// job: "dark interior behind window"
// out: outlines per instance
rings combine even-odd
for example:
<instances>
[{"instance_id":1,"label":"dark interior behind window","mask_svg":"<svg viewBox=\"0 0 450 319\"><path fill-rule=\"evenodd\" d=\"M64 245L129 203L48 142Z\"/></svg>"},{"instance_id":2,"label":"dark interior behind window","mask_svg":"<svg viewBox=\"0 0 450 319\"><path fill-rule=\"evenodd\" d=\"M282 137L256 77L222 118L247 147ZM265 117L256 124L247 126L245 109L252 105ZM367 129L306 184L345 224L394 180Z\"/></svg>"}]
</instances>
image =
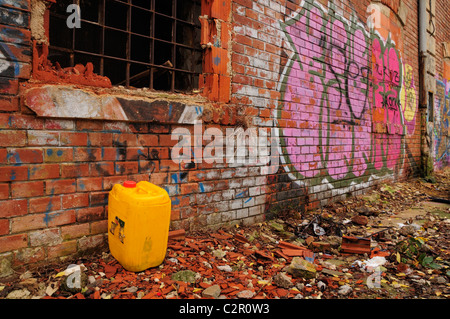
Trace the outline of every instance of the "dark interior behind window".
<instances>
[{"instance_id":1,"label":"dark interior behind window","mask_svg":"<svg viewBox=\"0 0 450 319\"><path fill-rule=\"evenodd\" d=\"M53 63L57 62L63 67L70 67L80 63L93 62L95 73L109 77L113 85L123 85L129 87L147 87L155 90L188 92L198 87L198 80L202 65L202 53L200 45L200 23L198 18L201 13L201 4L199 0L59 0L50 7L50 36L49 59ZM67 28L66 21L72 12L65 12L69 4L76 4L80 5L81 28Z\"/></svg>"}]
</instances>

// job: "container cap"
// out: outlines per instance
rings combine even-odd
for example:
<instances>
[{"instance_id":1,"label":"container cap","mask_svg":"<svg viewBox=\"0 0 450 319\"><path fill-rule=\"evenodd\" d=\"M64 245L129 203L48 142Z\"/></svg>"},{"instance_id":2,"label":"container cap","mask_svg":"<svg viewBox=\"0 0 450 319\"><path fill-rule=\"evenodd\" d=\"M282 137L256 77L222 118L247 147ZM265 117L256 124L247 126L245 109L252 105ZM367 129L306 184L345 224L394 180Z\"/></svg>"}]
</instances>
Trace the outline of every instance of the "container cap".
<instances>
[{"instance_id":1,"label":"container cap","mask_svg":"<svg viewBox=\"0 0 450 319\"><path fill-rule=\"evenodd\" d=\"M134 181L125 181L123 184L124 187L128 188L132 188L136 187L136 182Z\"/></svg>"}]
</instances>

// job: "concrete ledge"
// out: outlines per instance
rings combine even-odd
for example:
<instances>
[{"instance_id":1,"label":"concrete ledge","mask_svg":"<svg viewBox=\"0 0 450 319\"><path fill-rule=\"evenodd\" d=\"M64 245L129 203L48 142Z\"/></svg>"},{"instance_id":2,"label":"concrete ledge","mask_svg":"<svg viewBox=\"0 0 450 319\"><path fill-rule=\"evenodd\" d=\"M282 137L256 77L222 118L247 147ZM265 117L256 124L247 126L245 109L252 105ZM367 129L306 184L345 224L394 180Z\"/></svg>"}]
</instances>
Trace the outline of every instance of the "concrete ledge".
<instances>
[{"instance_id":1,"label":"concrete ledge","mask_svg":"<svg viewBox=\"0 0 450 319\"><path fill-rule=\"evenodd\" d=\"M203 112L204 106L200 104L192 104L185 100L181 101L173 101L169 99L159 97L155 94L155 98L135 96L124 94L123 95L104 92L99 94L95 91L68 86L56 85L43 85L45 86L33 87L25 90L22 94L25 105L35 112L37 116L41 117L60 118L79 118L97 120L108 120L138 122L154 122L188 124L193 124L195 120L200 119Z\"/></svg>"}]
</instances>

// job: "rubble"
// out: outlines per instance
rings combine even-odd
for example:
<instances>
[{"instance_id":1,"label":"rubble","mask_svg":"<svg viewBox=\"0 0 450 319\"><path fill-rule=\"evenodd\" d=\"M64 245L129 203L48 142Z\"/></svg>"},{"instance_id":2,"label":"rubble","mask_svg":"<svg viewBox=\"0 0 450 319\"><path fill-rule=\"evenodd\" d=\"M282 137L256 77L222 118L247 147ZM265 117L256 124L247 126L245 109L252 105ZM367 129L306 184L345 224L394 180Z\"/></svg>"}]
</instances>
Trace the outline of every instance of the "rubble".
<instances>
[{"instance_id":1,"label":"rubble","mask_svg":"<svg viewBox=\"0 0 450 319\"><path fill-rule=\"evenodd\" d=\"M443 199L447 193L450 179L437 177L437 183L432 184L419 180L380 187L362 197L354 197L292 219L268 221L251 226L232 226L215 231L170 232L166 258L160 266L137 273L126 271L107 251L25 271L13 278L0 284L0 298L29 299L180 299L198 298L217 299L284 298L293 299L404 298L429 298L448 299L450 295L450 205L446 203L429 201L427 195ZM345 249L348 236L364 243L364 251L350 251ZM350 220L353 216L366 217L368 221L364 226Z\"/></svg>"}]
</instances>

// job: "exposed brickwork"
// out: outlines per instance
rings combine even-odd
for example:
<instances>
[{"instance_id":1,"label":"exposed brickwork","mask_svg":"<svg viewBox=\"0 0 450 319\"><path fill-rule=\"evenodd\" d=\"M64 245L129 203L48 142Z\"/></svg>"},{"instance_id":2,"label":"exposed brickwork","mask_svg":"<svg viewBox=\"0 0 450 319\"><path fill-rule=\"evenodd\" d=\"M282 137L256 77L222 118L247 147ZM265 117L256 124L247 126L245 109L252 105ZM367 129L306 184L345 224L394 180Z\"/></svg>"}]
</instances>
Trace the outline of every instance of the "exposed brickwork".
<instances>
[{"instance_id":1,"label":"exposed brickwork","mask_svg":"<svg viewBox=\"0 0 450 319\"><path fill-rule=\"evenodd\" d=\"M289 209L302 211L349 195L358 195L386 180L400 180L419 173L423 108L419 109L418 9L416 0L351 1L273 0L202 0L200 41L204 49L203 72L200 78L199 95L161 94L108 87L108 79L96 77L89 65L77 67L63 82L60 74L47 64L45 43L35 43L30 30L31 5L28 0L1 3L0 46L0 257L11 259L14 267L22 267L106 246L108 193L114 184L128 180L149 181L166 189L172 199L171 228L188 230L231 223L255 223ZM205 152L205 146L212 141L204 136L218 129L226 137L227 129L231 130L235 143L246 138L243 134L269 134L280 142L272 151L279 152L280 165L276 172L264 171L261 165L208 161L214 156ZM445 0L436 0L436 72L440 77L444 73L442 41L449 41L448 8ZM170 156L178 142L170 133L182 128L191 133L192 162L175 163ZM370 4L378 6L380 15L372 18L379 24L371 28L368 22ZM201 120L201 128L192 124Z\"/></svg>"}]
</instances>

